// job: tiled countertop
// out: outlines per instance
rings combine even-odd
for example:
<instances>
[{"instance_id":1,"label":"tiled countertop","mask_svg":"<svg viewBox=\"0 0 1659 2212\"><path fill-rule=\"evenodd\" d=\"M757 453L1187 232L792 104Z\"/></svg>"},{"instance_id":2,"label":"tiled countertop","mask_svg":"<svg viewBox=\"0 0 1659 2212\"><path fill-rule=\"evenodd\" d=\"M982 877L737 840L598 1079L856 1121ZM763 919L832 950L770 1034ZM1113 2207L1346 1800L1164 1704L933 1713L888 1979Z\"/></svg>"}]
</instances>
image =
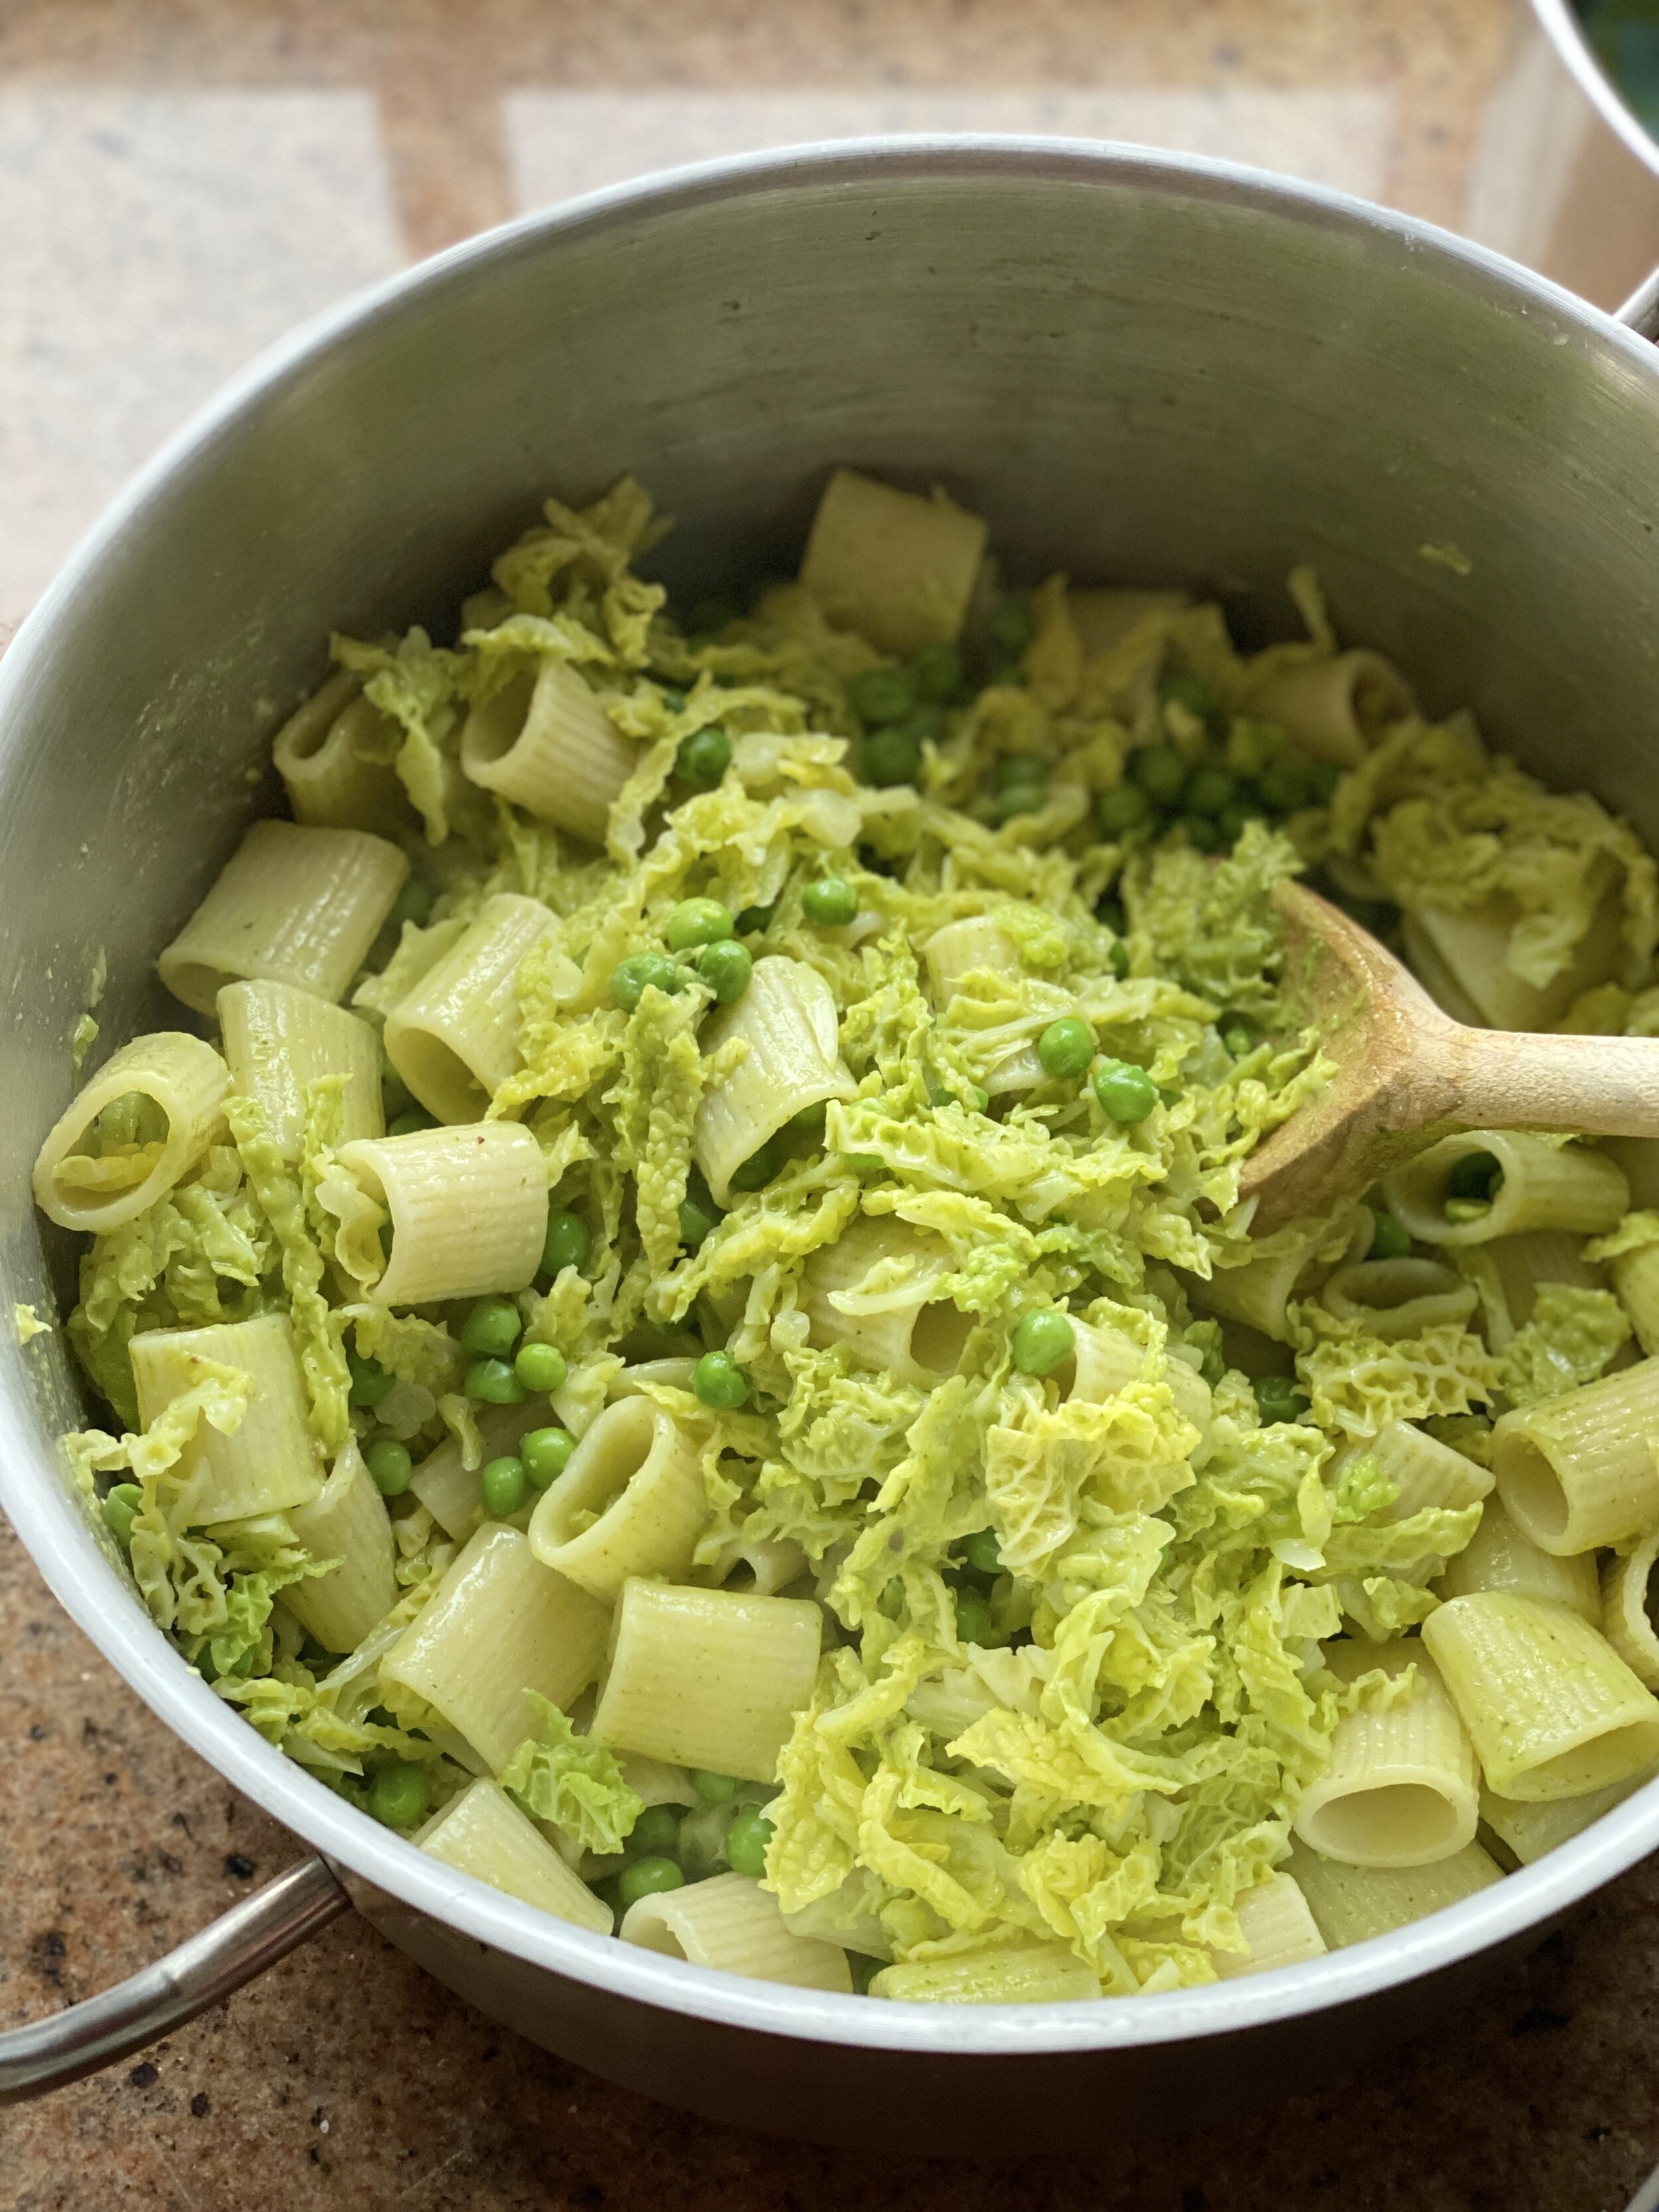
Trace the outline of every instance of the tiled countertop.
<instances>
[{"instance_id":1,"label":"tiled countertop","mask_svg":"<svg viewBox=\"0 0 1659 2212\"><path fill-rule=\"evenodd\" d=\"M1501 117L1517 21L1506 0L0 0L0 641L115 485L221 378L291 323L351 289L508 214L647 167L767 143L882 129L1022 128L1133 138L1261 161L1490 235L1506 171ZM0 2120L0 2204L23 2212L95 2212L127 2204L182 2212L515 2212L579 2207L1002 2212L1617 2212L1659 2152L1659 1868L1646 1867L1598 1896L1469 2016L1444 2023L1367 2076L1297 2096L1258 2120L1164 2142L1136 2142L1104 2112L1097 2156L969 2168L784 2146L682 2117L553 2060L471 2011L350 1919L148 2057ZM173 1741L67 1623L9 1532L0 1527L0 1750L8 1794L0 1833L0 2022L33 2017L136 1970L299 1854L297 1844Z\"/></svg>"}]
</instances>

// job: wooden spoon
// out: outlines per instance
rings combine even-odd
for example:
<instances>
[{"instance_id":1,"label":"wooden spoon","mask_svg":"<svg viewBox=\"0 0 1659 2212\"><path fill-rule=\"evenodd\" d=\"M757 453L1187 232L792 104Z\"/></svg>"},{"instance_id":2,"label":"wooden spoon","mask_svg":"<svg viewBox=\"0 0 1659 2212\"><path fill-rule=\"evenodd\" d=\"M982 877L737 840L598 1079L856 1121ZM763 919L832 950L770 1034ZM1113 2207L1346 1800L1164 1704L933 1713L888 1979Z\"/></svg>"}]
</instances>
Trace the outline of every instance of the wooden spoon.
<instances>
[{"instance_id":1,"label":"wooden spoon","mask_svg":"<svg viewBox=\"0 0 1659 2212\"><path fill-rule=\"evenodd\" d=\"M1659 1038L1536 1033L1468 1027L1445 1015L1398 959L1348 916L1302 885L1286 881L1273 894L1285 921L1287 994L1303 999L1337 1071L1325 1091L1291 1116L1249 1157L1241 1176L1241 1196L1259 1200L1252 1229L1263 1232L1297 1216L1320 1213L1455 1128L1571 1130L1593 1135L1659 1137Z\"/></svg>"}]
</instances>

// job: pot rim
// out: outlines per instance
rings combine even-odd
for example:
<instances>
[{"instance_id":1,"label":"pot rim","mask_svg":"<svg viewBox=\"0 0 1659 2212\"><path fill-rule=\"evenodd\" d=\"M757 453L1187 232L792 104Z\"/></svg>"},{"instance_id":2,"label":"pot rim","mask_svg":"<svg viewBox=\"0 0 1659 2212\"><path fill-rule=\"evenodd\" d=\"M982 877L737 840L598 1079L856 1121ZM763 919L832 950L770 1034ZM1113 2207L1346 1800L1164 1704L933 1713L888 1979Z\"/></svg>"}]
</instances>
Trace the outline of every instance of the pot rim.
<instances>
[{"instance_id":1,"label":"pot rim","mask_svg":"<svg viewBox=\"0 0 1659 2212\"><path fill-rule=\"evenodd\" d=\"M576 1929L448 1869L356 1812L264 1739L203 1681L150 1623L85 1517L67 1477L43 1444L33 1377L9 1334L0 1365L0 1503L59 1602L125 1680L193 1752L330 1861L463 1936L597 1990L730 2027L810 2041L936 2057L1024 2057L1175 2043L1264 2027L1366 1998L1526 1933L1620 1874L1659 1844L1659 1781L1535 1864L1425 1921L1300 1966L1159 1996L1026 2006L949 2007L878 2002L769 1984L690 1966ZM1543 277L1425 222L1242 165L1092 141L969 134L832 142L729 158L633 180L519 218L400 273L303 324L230 380L171 439L85 534L0 659L0 778L18 769L10 722L58 645L88 576L121 555L124 533L175 478L208 462L247 415L362 329L420 309L426 296L485 263L507 263L553 239L605 231L803 183L900 186L908 175L975 179L988 174L1158 191L1196 203L1241 204L1281 220L1360 234L1379 248L1437 262L1547 343L1577 338L1623 356L1631 376L1659 377L1650 348L1631 331Z\"/></svg>"},{"instance_id":2,"label":"pot rim","mask_svg":"<svg viewBox=\"0 0 1659 2212\"><path fill-rule=\"evenodd\" d=\"M1534 14L1562 62L1605 124L1650 172L1659 176L1659 144L1641 123L1592 49L1572 0L1531 0Z\"/></svg>"}]
</instances>

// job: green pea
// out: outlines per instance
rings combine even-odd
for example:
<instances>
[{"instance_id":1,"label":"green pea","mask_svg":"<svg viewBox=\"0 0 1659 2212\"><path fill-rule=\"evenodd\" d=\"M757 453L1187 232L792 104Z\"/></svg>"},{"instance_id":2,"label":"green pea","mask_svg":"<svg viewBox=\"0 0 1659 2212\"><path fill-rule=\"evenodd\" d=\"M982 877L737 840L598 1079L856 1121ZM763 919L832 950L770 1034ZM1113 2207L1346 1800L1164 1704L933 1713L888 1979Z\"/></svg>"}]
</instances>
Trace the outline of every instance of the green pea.
<instances>
[{"instance_id":1,"label":"green pea","mask_svg":"<svg viewBox=\"0 0 1659 2212\"><path fill-rule=\"evenodd\" d=\"M1031 1309L1022 1316L1013 1333L1012 1361L1020 1372L1039 1376L1048 1375L1075 1354L1076 1332L1068 1314L1057 1307Z\"/></svg>"},{"instance_id":2,"label":"green pea","mask_svg":"<svg viewBox=\"0 0 1659 2212\"><path fill-rule=\"evenodd\" d=\"M738 618L738 610L732 601L720 595L711 595L694 604L687 613L687 628L690 634L701 635L713 634L725 628Z\"/></svg>"},{"instance_id":3,"label":"green pea","mask_svg":"<svg viewBox=\"0 0 1659 2212\"><path fill-rule=\"evenodd\" d=\"M775 1140L769 1140L731 1175L729 1187L740 1192L747 1192L761 1188L773 1179L781 1164L778 1148Z\"/></svg>"},{"instance_id":4,"label":"green pea","mask_svg":"<svg viewBox=\"0 0 1659 2212\"><path fill-rule=\"evenodd\" d=\"M957 1592L955 1598L956 1632L960 1641L986 1647L992 1644L994 1635L994 1624L988 1603L979 1593L969 1589Z\"/></svg>"},{"instance_id":5,"label":"green pea","mask_svg":"<svg viewBox=\"0 0 1659 2212\"><path fill-rule=\"evenodd\" d=\"M530 1482L537 1491L544 1491L562 1474L575 1449L575 1438L563 1428L556 1425L532 1430L520 1440L519 1454Z\"/></svg>"},{"instance_id":6,"label":"green pea","mask_svg":"<svg viewBox=\"0 0 1659 2212\"><path fill-rule=\"evenodd\" d=\"M388 926L400 932L405 922L424 927L429 917L433 902L433 890L412 875L405 882L386 919Z\"/></svg>"},{"instance_id":7,"label":"green pea","mask_svg":"<svg viewBox=\"0 0 1659 2212\"><path fill-rule=\"evenodd\" d=\"M461 1328L459 1340L463 1349L471 1355L505 1358L510 1355L520 1335L522 1324L518 1309L511 1299L502 1297L487 1297L472 1304Z\"/></svg>"},{"instance_id":8,"label":"green pea","mask_svg":"<svg viewBox=\"0 0 1659 2212\"><path fill-rule=\"evenodd\" d=\"M724 730L714 725L692 732L681 742L676 755L676 771L680 779L699 790L712 790L720 783L732 759L732 742Z\"/></svg>"},{"instance_id":9,"label":"green pea","mask_svg":"<svg viewBox=\"0 0 1659 2212\"><path fill-rule=\"evenodd\" d=\"M1120 980L1127 979L1130 968L1130 957L1127 945L1121 939L1110 947L1109 957L1115 976Z\"/></svg>"},{"instance_id":10,"label":"green pea","mask_svg":"<svg viewBox=\"0 0 1659 2212\"><path fill-rule=\"evenodd\" d=\"M432 1129L439 1126L435 1118L416 1106L402 1112L388 1122L386 1134L392 1137L409 1136Z\"/></svg>"},{"instance_id":11,"label":"green pea","mask_svg":"<svg viewBox=\"0 0 1659 2212\"><path fill-rule=\"evenodd\" d=\"M662 704L670 713L677 714L684 709L686 703L686 696L684 690L673 686L663 685L659 694Z\"/></svg>"},{"instance_id":12,"label":"green pea","mask_svg":"<svg viewBox=\"0 0 1659 2212\"><path fill-rule=\"evenodd\" d=\"M709 1770L691 1770L690 1779L699 1797L708 1803L726 1803L734 1797L738 1786L737 1778Z\"/></svg>"},{"instance_id":13,"label":"green pea","mask_svg":"<svg viewBox=\"0 0 1659 2212\"><path fill-rule=\"evenodd\" d=\"M567 1360L556 1346L538 1340L521 1345L514 1360L514 1372L527 1391L535 1394L550 1394L562 1388L568 1376Z\"/></svg>"},{"instance_id":14,"label":"green pea","mask_svg":"<svg viewBox=\"0 0 1659 2212\"><path fill-rule=\"evenodd\" d=\"M961 1540L958 1547L969 1566L981 1574L994 1576L1002 1571L1002 1560L998 1540L994 1531L988 1528L973 1533Z\"/></svg>"},{"instance_id":15,"label":"green pea","mask_svg":"<svg viewBox=\"0 0 1659 2212\"><path fill-rule=\"evenodd\" d=\"M399 1438L387 1435L376 1437L363 1450L364 1463L376 1488L386 1498L403 1495L409 1488L412 1472L412 1457L406 1445Z\"/></svg>"},{"instance_id":16,"label":"green pea","mask_svg":"<svg viewBox=\"0 0 1659 2212\"><path fill-rule=\"evenodd\" d=\"M371 1410L380 1403L393 1386L396 1378L377 1361L353 1352L348 1352L347 1358L350 1378L349 1401L354 1407Z\"/></svg>"},{"instance_id":17,"label":"green pea","mask_svg":"<svg viewBox=\"0 0 1659 2212\"><path fill-rule=\"evenodd\" d=\"M1200 679L1190 674L1180 674L1166 679L1160 688L1163 700L1177 704L1200 720L1207 720L1217 712L1218 702L1213 691Z\"/></svg>"},{"instance_id":18,"label":"green pea","mask_svg":"<svg viewBox=\"0 0 1659 2212\"><path fill-rule=\"evenodd\" d=\"M1138 782L1122 781L1112 789L1100 793L1096 801L1096 819L1103 836L1115 839L1147 826L1154 818L1156 808L1146 790Z\"/></svg>"},{"instance_id":19,"label":"green pea","mask_svg":"<svg viewBox=\"0 0 1659 2212\"><path fill-rule=\"evenodd\" d=\"M467 1397L483 1402L501 1405L520 1404L527 1393L510 1364L501 1358L484 1358L473 1360L466 1370L464 1386Z\"/></svg>"},{"instance_id":20,"label":"green pea","mask_svg":"<svg viewBox=\"0 0 1659 2212\"><path fill-rule=\"evenodd\" d=\"M697 972L714 993L716 1002L722 1005L734 1004L747 990L752 974L752 958L746 947L732 939L709 943L696 957Z\"/></svg>"},{"instance_id":21,"label":"green pea","mask_svg":"<svg viewBox=\"0 0 1659 2212\"><path fill-rule=\"evenodd\" d=\"M679 1817L674 1808L661 1803L647 1806L642 1810L626 1839L625 1847L630 1856L672 1856L678 1841Z\"/></svg>"},{"instance_id":22,"label":"green pea","mask_svg":"<svg viewBox=\"0 0 1659 2212\"><path fill-rule=\"evenodd\" d=\"M665 932L665 940L672 951L684 951L732 938L734 927L732 915L723 903L710 898L693 898L679 903L670 915Z\"/></svg>"},{"instance_id":23,"label":"green pea","mask_svg":"<svg viewBox=\"0 0 1659 2212\"><path fill-rule=\"evenodd\" d=\"M1261 818L1259 809L1244 801L1236 801L1223 809L1216 819L1224 846L1229 848L1236 844L1251 821Z\"/></svg>"},{"instance_id":24,"label":"green pea","mask_svg":"<svg viewBox=\"0 0 1659 2212\"><path fill-rule=\"evenodd\" d=\"M1373 1233L1367 1257L1377 1261L1397 1259L1409 1255L1413 1241L1410 1233L1391 1212L1382 1209L1372 1209Z\"/></svg>"},{"instance_id":25,"label":"green pea","mask_svg":"<svg viewBox=\"0 0 1659 2212\"><path fill-rule=\"evenodd\" d=\"M1000 825L1021 816L1033 815L1040 811L1047 801L1047 791L1043 786L1029 783L1007 785L994 795L992 801L992 817Z\"/></svg>"},{"instance_id":26,"label":"green pea","mask_svg":"<svg viewBox=\"0 0 1659 2212\"><path fill-rule=\"evenodd\" d=\"M937 643L922 647L912 659L908 671L917 692L925 699L943 702L950 700L960 688L964 672L960 654L951 644Z\"/></svg>"},{"instance_id":27,"label":"green pea","mask_svg":"<svg viewBox=\"0 0 1659 2212\"><path fill-rule=\"evenodd\" d=\"M584 1268L591 1255L592 1238L592 1231L581 1218L568 1209L556 1206L550 1211L540 1272L555 1277L567 1267Z\"/></svg>"},{"instance_id":28,"label":"green pea","mask_svg":"<svg viewBox=\"0 0 1659 2212\"><path fill-rule=\"evenodd\" d=\"M1319 762L1312 764L1304 771L1310 795L1310 803L1317 805L1329 805L1344 771L1334 763Z\"/></svg>"},{"instance_id":29,"label":"green pea","mask_svg":"<svg viewBox=\"0 0 1659 2212\"><path fill-rule=\"evenodd\" d=\"M704 1353L695 1364L692 1377L693 1392L700 1402L712 1408L733 1409L741 1407L750 1396L749 1381L727 1351L717 1350Z\"/></svg>"},{"instance_id":30,"label":"green pea","mask_svg":"<svg viewBox=\"0 0 1659 2212\"><path fill-rule=\"evenodd\" d=\"M1045 1073L1057 1079L1070 1079L1084 1075L1095 1054L1095 1036L1090 1025L1077 1016L1058 1018L1042 1031L1037 1042L1037 1055Z\"/></svg>"},{"instance_id":31,"label":"green pea","mask_svg":"<svg viewBox=\"0 0 1659 2212\"><path fill-rule=\"evenodd\" d=\"M1006 600L992 613L986 625L987 638L1006 656L1016 659L1028 648L1036 634L1036 622L1029 606L1024 599L1013 599Z\"/></svg>"},{"instance_id":32,"label":"green pea","mask_svg":"<svg viewBox=\"0 0 1659 2212\"><path fill-rule=\"evenodd\" d=\"M1224 766L1206 763L1194 770L1182 792L1182 804L1189 812L1211 817L1218 816L1238 797L1238 779Z\"/></svg>"},{"instance_id":33,"label":"green pea","mask_svg":"<svg viewBox=\"0 0 1659 2212\"><path fill-rule=\"evenodd\" d=\"M630 1013L636 1008L647 988L654 988L672 996L684 987L685 971L665 953L647 952L631 956L618 963L611 974L610 988L614 1003L623 1011Z\"/></svg>"},{"instance_id":34,"label":"green pea","mask_svg":"<svg viewBox=\"0 0 1659 2212\"><path fill-rule=\"evenodd\" d=\"M1285 763L1270 763L1261 769L1255 779L1255 787L1262 804L1275 811L1288 812L1297 811L1310 804L1313 787L1306 773L1298 767Z\"/></svg>"},{"instance_id":35,"label":"green pea","mask_svg":"<svg viewBox=\"0 0 1659 2212\"><path fill-rule=\"evenodd\" d=\"M395 1829L410 1830L419 1825L428 1813L430 1794L428 1777L422 1766L401 1763L382 1768L374 1775L368 1794L368 1811L379 1821Z\"/></svg>"},{"instance_id":36,"label":"green pea","mask_svg":"<svg viewBox=\"0 0 1659 2212\"><path fill-rule=\"evenodd\" d=\"M1262 1422L1271 1425L1299 1421L1310 1407L1310 1397L1291 1376L1273 1375L1253 1379L1251 1386Z\"/></svg>"},{"instance_id":37,"label":"green pea","mask_svg":"<svg viewBox=\"0 0 1659 2212\"><path fill-rule=\"evenodd\" d=\"M914 675L905 669L873 668L860 672L848 681L848 692L851 702L865 721L877 726L901 721L912 712L917 702L920 690Z\"/></svg>"},{"instance_id":38,"label":"green pea","mask_svg":"<svg viewBox=\"0 0 1659 2212\"><path fill-rule=\"evenodd\" d=\"M1451 1168L1447 1184L1448 1195L1452 1200L1480 1202L1488 1207L1502 1185L1504 1173L1498 1158L1489 1152L1479 1151L1461 1156Z\"/></svg>"},{"instance_id":39,"label":"green pea","mask_svg":"<svg viewBox=\"0 0 1659 2212\"><path fill-rule=\"evenodd\" d=\"M1148 799L1161 806L1172 806L1180 799L1188 773L1187 762L1173 746L1161 744L1140 748L1132 756L1129 772L1136 785L1146 793Z\"/></svg>"},{"instance_id":40,"label":"green pea","mask_svg":"<svg viewBox=\"0 0 1659 2212\"><path fill-rule=\"evenodd\" d=\"M1226 841L1218 823L1207 816L1191 812L1180 817L1190 844L1200 852L1215 853L1223 849Z\"/></svg>"},{"instance_id":41,"label":"green pea","mask_svg":"<svg viewBox=\"0 0 1659 2212\"><path fill-rule=\"evenodd\" d=\"M112 1486L102 1499L101 1510L106 1525L115 1539L124 1548L130 1545L133 1524L143 1504L143 1492L139 1485L132 1483L122 1483Z\"/></svg>"},{"instance_id":42,"label":"green pea","mask_svg":"<svg viewBox=\"0 0 1659 2212\"><path fill-rule=\"evenodd\" d=\"M858 910L858 896L853 886L841 877L828 877L805 884L801 893L802 911L807 921L818 927L842 927L852 922Z\"/></svg>"},{"instance_id":43,"label":"green pea","mask_svg":"<svg viewBox=\"0 0 1659 2212\"><path fill-rule=\"evenodd\" d=\"M1109 1060L1096 1070L1092 1083L1097 1100L1109 1120L1124 1126L1133 1126L1145 1120L1158 1100L1158 1091L1147 1072L1130 1062Z\"/></svg>"},{"instance_id":44,"label":"green pea","mask_svg":"<svg viewBox=\"0 0 1659 2212\"><path fill-rule=\"evenodd\" d=\"M739 935L763 934L769 929L775 914L776 902L769 905L748 907L737 915L734 927Z\"/></svg>"},{"instance_id":45,"label":"green pea","mask_svg":"<svg viewBox=\"0 0 1659 2212\"><path fill-rule=\"evenodd\" d=\"M505 1520L520 1511L527 1502L532 1486L525 1464L520 1456L507 1454L487 1462L480 1470L480 1490L485 1509L492 1516Z\"/></svg>"},{"instance_id":46,"label":"green pea","mask_svg":"<svg viewBox=\"0 0 1659 2212\"><path fill-rule=\"evenodd\" d=\"M915 781L921 763L921 743L915 732L904 726L892 726L872 732L864 741L861 757L862 773L866 781L877 787L890 787Z\"/></svg>"},{"instance_id":47,"label":"green pea","mask_svg":"<svg viewBox=\"0 0 1659 2212\"><path fill-rule=\"evenodd\" d=\"M745 1806L738 1812L726 1831L725 1840L726 1859L732 1872L757 1880L764 1874L767 1849L775 1832L774 1823L759 1806Z\"/></svg>"},{"instance_id":48,"label":"green pea","mask_svg":"<svg viewBox=\"0 0 1659 2212\"><path fill-rule=\"evenodd\" d=\"M707 1206L689 1195L678 1206L678 1219L681 1243L689 1251L696 1251L723 1217L710 1201Z\"/></svg>"},{"instance_id":49,"label":"green pea","mask_svg":"<svg viewBox=\"0 0 1659 2212\"><path fill-rule=\"evenodd\" d=\"M1231 1058L1241 1059L1254 1050L1261 1039L1257 1026L1248 1017L1242 1014L1224 1016L1219 1032L1221 1042Z\"/></svg>"},{"instance_id":50,"label":"green pea","mask_svg":"<svg viewBox=\"0 0 1659 2212\"><path fill-rule=\"evenodd\" d=\"M664 1856L649 1856L631 1862L617 1878L616 1885L618 1899L624 1911L647 1897L672 1891L684 1885L685 1876L676 1861Z\"/></svg>"}]
</instances>

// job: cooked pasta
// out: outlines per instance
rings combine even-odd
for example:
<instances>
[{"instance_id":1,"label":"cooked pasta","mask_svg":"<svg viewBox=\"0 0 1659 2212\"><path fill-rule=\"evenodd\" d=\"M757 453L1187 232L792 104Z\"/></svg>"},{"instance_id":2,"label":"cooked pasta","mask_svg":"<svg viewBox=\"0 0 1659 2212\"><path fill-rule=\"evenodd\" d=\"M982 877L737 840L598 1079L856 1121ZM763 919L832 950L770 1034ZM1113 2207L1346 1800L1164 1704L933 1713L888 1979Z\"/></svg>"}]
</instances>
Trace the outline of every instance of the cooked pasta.
<instances>
[{"instance_id":1,"label":"cooked pasta","mask_svg":"<svg viewBox=\"0 0 1659 2212\"><path fill-rule=\"evenodd\" d=\"M832 474L794 579L683 609L638 570L663 527L631 479L580 511L559 503L495 561L447 634L331 641L334 672L283 726L274 756L294 819L257 823L158 964L202 1030L134 1036L90 1076L41 1145L35 1198L82 1245L67 1337L107 1413L63 1449L157 1628L272 1745L441 1864L570 1923L573 1945L622 1938L696 1966L889 2002L1091 2002L1292 1967L1465 1899L1576 1832L1658 1769L1659 1143L1441 1127L1377 1184L1269 1231L1239 1191L1255 1149L1325 1088L1340 1042L1310 1024L1277 895L1297 874L1367 917L1460 1020L1659 1033L1659 873L1632 832L1587 795L1545 792L1458 715L1427 721L1401 668L1335 635L1311 574L1290 579L1306 636L1242 652L1218 609L1171 591L1005 583L983 520L936 493Z\"/></svg>"}]
</instances>

